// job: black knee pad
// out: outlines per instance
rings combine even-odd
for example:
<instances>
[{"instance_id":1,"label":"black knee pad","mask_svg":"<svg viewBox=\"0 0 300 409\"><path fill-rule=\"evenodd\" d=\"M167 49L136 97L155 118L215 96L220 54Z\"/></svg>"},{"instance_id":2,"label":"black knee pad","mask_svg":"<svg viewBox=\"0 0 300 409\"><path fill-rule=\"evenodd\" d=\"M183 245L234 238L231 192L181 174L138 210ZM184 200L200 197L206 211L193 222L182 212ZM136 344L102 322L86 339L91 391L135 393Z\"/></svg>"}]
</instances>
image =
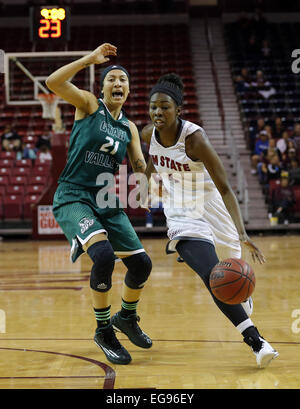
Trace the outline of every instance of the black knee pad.
<instances>
[{"instance_id":1,"label":"black knee pad","mask_svg":"<svg viewBox=\"0 0 300 409\"><path fill-rule=\"evenodd\" d=\"M115 257L114 252L111 245L108 240L104 240L95 243L88 248L87 252L90 257L94 263L91 271L90 282L90 287L94 290L100 292L106 292L111 288L112 284L112 273L114 268L115 262Z\"/></svg>"},{"instance_id":2,"label":"black knee pad","mask_svg":"<svg viewBox=\"0 0 300 409\"><path fill-rule=\"evenodd\" d=\"M141 289L144 285L148 278L151 272L152 268L152 263L150 257L144 252L142 252L122 259L123 262L128 269L128 270L125 276L125 283L129 288L134 289Z\"/></svg>"}]
</instances>

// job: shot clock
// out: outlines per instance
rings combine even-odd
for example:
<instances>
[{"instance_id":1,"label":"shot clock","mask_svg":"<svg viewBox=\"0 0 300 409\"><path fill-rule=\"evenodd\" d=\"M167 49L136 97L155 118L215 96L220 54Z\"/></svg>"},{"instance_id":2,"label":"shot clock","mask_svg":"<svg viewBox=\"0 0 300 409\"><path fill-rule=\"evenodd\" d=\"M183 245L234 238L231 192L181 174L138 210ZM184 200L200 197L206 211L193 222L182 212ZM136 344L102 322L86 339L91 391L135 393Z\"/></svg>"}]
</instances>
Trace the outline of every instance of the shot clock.
<instances>
[{"instance_id":1,"label":"shot clock","mask_svg":"<svg viewBox=\"0 0 300 409\"><path fill-rule=\"evenodd\" d=\"M70 37L70 15L68 7L54 6L36 6L30 8L30 37L32 42L37 43L48 43L65 42L69 41Z\"/></svg>"}]
</instances>

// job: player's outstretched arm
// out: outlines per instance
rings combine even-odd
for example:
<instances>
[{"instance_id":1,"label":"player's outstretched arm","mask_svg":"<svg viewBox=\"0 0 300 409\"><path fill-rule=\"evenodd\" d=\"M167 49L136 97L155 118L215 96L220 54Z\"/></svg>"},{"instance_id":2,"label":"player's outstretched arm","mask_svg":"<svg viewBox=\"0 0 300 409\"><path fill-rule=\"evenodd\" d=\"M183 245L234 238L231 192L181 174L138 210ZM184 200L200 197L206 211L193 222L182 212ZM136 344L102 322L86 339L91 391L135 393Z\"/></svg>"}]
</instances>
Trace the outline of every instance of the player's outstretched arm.
<instances>
[{"instance_id":1,"label":"player's outstretched arm","mask_svg":"<svg viewBox=\"0 0 300 409\"><path fill-rule=\"evenodd\" d=\"M96 98L93 94L87 91L81 90L72 83L71 80L79 71L93 64L101 64L109 61L109 55L115 56L117 53L117 48L109 43L105 43L96 48L94 51L89 54L84 56L79 59L61 67L57 70L50 74L46 81L47 87L57 95L77 108L89 114L93 112L94 107L91 108L91 101L95 102Z\"/></svg>"}]
</instances>

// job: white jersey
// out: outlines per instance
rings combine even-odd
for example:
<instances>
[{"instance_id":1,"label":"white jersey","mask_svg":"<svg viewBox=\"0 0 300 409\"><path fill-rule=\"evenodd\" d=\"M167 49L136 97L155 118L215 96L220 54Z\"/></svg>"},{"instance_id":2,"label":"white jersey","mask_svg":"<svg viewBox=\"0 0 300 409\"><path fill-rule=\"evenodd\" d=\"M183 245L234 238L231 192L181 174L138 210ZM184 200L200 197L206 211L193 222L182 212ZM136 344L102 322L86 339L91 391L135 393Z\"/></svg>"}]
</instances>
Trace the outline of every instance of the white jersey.
<instances>
[{"instance_id":1,"label":"white jersey","mask_svg":"<svg viewBox=\"0 0 300 409\"><path fill-rule=\"evenodd\" d=\"M233 257L240 258L241 250L237 230L225 206L221 196L204 165L201 161L193 161L187 155L185 149L185 140L187 136L198 130L204 133L202 127L183 119L179 136L175 144L169 147L162 146L157 140L154 127L151 139L149 152L156 171L160 174L163 185L163 203L168 229L168 236L171 241L169 250L174 250L178 240L185 238L198 239L208 241L214 244L220 258Z\"/></svg>"}]
</instances>

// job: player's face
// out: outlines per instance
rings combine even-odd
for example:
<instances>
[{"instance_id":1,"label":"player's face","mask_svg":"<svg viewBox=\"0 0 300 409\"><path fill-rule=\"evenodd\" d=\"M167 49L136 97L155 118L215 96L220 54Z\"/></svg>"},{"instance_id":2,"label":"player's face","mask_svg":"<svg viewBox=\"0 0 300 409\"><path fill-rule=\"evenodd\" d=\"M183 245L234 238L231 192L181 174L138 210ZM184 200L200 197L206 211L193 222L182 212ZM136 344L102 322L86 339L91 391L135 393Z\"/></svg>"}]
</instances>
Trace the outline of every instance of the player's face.
<instances>
[{"instance_id":1,"label":"player's face","mask_svg":"<svg viewBox=\"0 0 300 409\"><path fill-rule=\"evenodd\" d=\"M172 98L168 95L161 93L154 93L150 99L149 114L152 122L155 127L158 131L161 130L166 129L170 127L176 123L177 118L179 114L179 109Z\"/></svg>"},{"instance_id":2,"label":"player's face","mask_svg":"<svg viewBox=\"0 0 300 409\"><path fill-rule=\"evenodd\" d=\"M127 75L121 70L115 69L117 70L111 70L106 76L103 82L103 87L102 91L104 96L104 102L111 105L123 105L128 97L129 91L129 81Z\"/></svg>"}]
</instances>

